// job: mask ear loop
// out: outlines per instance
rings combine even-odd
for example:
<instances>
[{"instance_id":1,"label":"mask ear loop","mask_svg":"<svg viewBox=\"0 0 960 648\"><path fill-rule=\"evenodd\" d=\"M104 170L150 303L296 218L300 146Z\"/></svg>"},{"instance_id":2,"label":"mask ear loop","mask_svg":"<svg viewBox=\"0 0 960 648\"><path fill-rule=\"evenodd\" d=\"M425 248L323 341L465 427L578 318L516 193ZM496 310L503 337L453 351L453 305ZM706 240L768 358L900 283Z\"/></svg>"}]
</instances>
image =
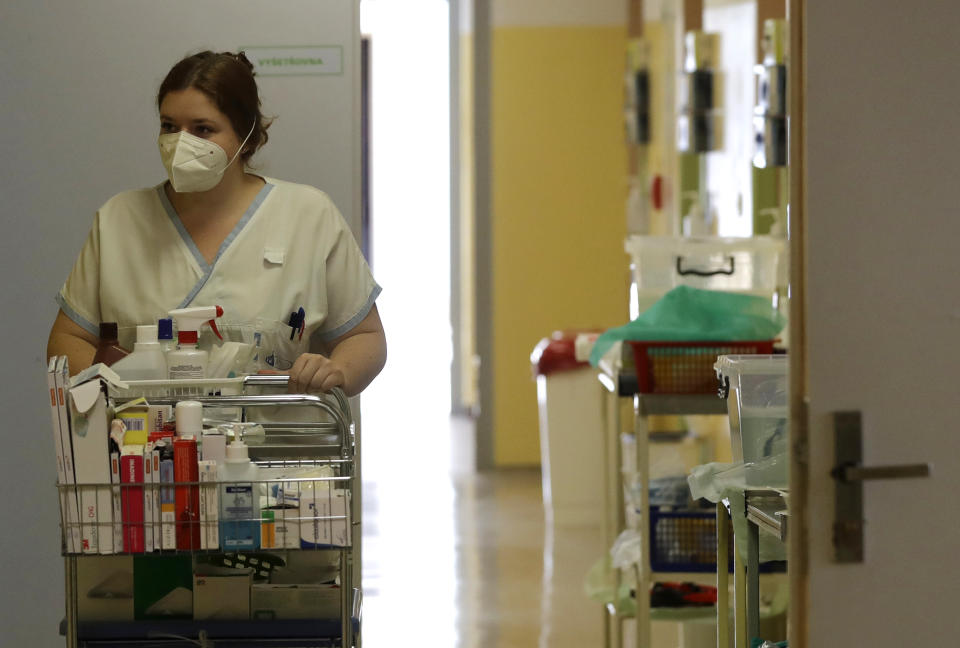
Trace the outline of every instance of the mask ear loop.
<instances>
[{"instance_id":1,"label":"mask ear loop","mask_svg":"<svg viewBox=\"0 0 960 648\"><path fill-rule=\"evenodd\" d=\"M225 170L233 163L243 150L245 145L249 139L253 132L256 126L256 120L253 124L247 135L241 143L238 150L228 163L228 165L223 169Z\"/></svg>"}]
</instances>

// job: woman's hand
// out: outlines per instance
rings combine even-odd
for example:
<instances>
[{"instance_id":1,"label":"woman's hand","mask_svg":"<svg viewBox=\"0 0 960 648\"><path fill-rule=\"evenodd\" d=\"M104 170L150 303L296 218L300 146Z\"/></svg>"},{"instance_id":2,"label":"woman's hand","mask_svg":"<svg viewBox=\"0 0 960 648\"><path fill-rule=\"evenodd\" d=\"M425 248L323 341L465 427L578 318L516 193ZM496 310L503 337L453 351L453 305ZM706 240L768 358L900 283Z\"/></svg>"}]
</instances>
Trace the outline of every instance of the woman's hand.
<instances>
[{"instance_id":1,"label":"woman's hand","mask_svg":"<svg viewBox=\"0 0 960 648\"><path fill-rule=\"evenodd\" d=\"M362 321L345 334L324 344L321 348L326 354L304 353L298 357L289 371L260 371L261 374L289 375L288 391L292 393L311 393L327 392L339 386L348 397L356 396L373 380L383 367L386 360L386 341L376 305L375 304Z\"/></svg>"},{"instance_id":2,"label":"woman's hand","mask_svg":"<svg viewBox=\"0 0 960 648\"><path fill-rule=\"evenodd\" d=\"M311 393L328 392L336 387L342 387L345 383L345 377L343 369L338 362L320 354L304 353L297 358L292 367L287 373L290 377L288 388L289 393Z\"/></svg>"}]
</instances>

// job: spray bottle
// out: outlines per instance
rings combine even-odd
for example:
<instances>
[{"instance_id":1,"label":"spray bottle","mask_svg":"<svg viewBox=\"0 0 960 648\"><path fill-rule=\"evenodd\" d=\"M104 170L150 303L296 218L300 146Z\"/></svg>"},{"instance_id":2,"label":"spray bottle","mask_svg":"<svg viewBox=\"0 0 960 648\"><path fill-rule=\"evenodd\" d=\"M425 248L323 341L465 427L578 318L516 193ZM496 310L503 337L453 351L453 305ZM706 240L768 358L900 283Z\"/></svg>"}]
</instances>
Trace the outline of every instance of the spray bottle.
<instances>
[{"instance_id":1,"label":"spray bottle","mask_svg":"<svg viewBox=\"0 0 960 648\"><path fill-rule=\"evenodd\" d=\"M208 351L200 350L198 345L199 331L204 324L209 324L218 338L223 339L216 325L215 320L223 315L223 309L219 306L209 306L173 310L168 313L177 322L178 336L177 348L167 353L168 376L170 380L205 378L208 359Z\"/></svg>"}]
</instances>

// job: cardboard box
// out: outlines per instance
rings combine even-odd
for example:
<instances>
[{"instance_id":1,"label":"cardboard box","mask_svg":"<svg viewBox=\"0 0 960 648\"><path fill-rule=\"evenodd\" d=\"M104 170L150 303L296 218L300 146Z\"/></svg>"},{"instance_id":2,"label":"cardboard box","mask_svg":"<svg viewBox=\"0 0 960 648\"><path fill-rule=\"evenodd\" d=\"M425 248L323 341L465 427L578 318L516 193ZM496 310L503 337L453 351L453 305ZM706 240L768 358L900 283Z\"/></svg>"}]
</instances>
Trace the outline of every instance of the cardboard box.
<instances>
[{"instance_id":1,"label":"cardboard box","mask_svg":"<svg viewBox=\"0 0 960 648\"><path fill-rule=\"evenodd\" d=\"M261 509L261 545L262 549L300 548L301 535L300 528L300 512L298 508L294 507L275 506Z\"/></svg>"},{"instance_id":2,"label":"cardboard box","mask_svg":"<svg viewBox=\"0 0 960 648\"><path fill-rule=\"evenodd\" d=\"M341 588L331 584L301 584L291 585L269 584L253 584L251 592L251 605L252 619L338 619L340 615L340 606Z\"/></svg>"},{"instance_id":3,"label":"cardboard box","mask_svg":"<svg viewBox=\"0 0 960 648\"><path fill-rule=\"evenodd\" d=\"M120 459L120 452L112 452L110 456L112 492L113 512L113 538L114 546L119 548L123 546L123 527L122 523L123 517Z\"/></svg>"},{"instance_id":4,"label":"cardboard box","mask_svg":"<svg viewBox=\"0 0 960 648\"><path fill-rule=\"evenodd\" d=\"M212 460L201 460L198 465L199 475L199 482L210 482L200 486L199 492L201 537L201 549L206 550L218 549L220 544L219 537L219 486L217 482L217 462Z\"/></svg>"},{"instance_id":5,"label":"cardboard box","mask_svg":"<svg viewBox=\"0 0 960 648\"><path fill-rule=\"evenodd\" d=\"M123 445L137 445L144 446L148 441L148 423L149 415L146 406L130 405L125 405L119 406L115 409L114 417L123 421L126 431L123 437Z\"/></svg>"},{"instance_id":6,"label":"cardboard box","mask_svg":"<svg viewBox=\"0 0 960 648\"><path fill-rule=\"evenodd\" d=\"M151 446L150 457L145 456L145 463L149 461L151 468L151 484L148 490L148 495L151 501L149 507L151 511L151 516L149 523L152 530L153 550L158 552L162 547L161 526L160 522L161 516L161 503L159 481L160 483L160 451L154 441L147 445Z\"/></svg>"},{"instance_id":7,"label":"cardboard box","mask_svg":"<svg viewBox=\"0 0 960 648\"><path fill-rule=\"evenodd\" d=\"M194 596L193 601L193 620L216 619L250 619L252 569L236 569L205 566L204 573L199 573L194 576L193 585Z\"/></svg>"},{"instance_id":8,"label":"cardboard box","mask_svg":"<svg viewBox=\"0 0 960 648\"><path fill-rule=\"evenodd\" d=\"M134 621L134 569L132 556L91 556L77 560L77 604L78 620L82 622L127 621Z\"/></svg>"},{"instance_id":9,"label":"cardboard box","mask_svg":"<svg viewBox=\"0 0 960 648\"><path fill-rule=\"evenodd\" d=\"M191 619L193 611L193 580L192 557L188 554L172 555L134 556L134 616L135 620L156 619Z\"/></svg>"},{"instance_id":10,"label":"cardboard box","mask_svg":"<svg viewBox=\"0 0 960 648\"><path fill-rule=\"evenodd\" d=\"M115 413L115 417L124 420L129 437L124 437L124 445L138 444L147 444L149 434L162 431L164 423L168 422L172 417L172 407L168 405L149 405L146 400L141 398L117 407Z\"/></svg>"},{"instance_id":11,"label":"cardboard box","mask_svg":"<svg viewBox=\"0 0 960 648\"><path fill-rule=\"evenodd\" d=\"M162 455L160 461L160 509L161 531L161 550L173 550L177 549L176 540L176 513L175 509L174 464L171 451L165 459Z\"/></svg>"},{"instance_id":12,"label":"cardboard box","mask_svg":"<svg viewBox=\"0 0 960 648\"><path fill-rule=\"evenodd\" d=\"M57 470L58 484L66 487L59 490L62 538L65 550L70 553L78 553L82 551L80 521L76 489L72 486L75 482L67 405L64 393L64 387L69 377L64 375L67 370L67 356L57 356L50 359L48 370L48 385L51 407L51 418Z\"/></svg>"},{"instance_id":13,"label":"cardboard box","mask_svg":"<svg viewBox=\"0 0 960 648\"><path fill-rule=\"evenodd\" d=\"M350 491L329 488L320 484L303 488L300 498L300 532L302 548L318 548L351 546Z\"/></svg>"},{"instance_id":14,"label":"cardboard box","mask_svg":"<svg viewBox=\"0 0 960 648\"><path fill-rule=\"evenodd\" d=\"M80 373L70 381L70 426L74 465L80 507L82 552L106 554L115 553L112 524L113 518L113 495L111 487L111 470L109 452L109 428L112 417L107 398L108 385L112 383L119 387L127 387L106 365L98 364Z\"/></svg>"}]
</instances>

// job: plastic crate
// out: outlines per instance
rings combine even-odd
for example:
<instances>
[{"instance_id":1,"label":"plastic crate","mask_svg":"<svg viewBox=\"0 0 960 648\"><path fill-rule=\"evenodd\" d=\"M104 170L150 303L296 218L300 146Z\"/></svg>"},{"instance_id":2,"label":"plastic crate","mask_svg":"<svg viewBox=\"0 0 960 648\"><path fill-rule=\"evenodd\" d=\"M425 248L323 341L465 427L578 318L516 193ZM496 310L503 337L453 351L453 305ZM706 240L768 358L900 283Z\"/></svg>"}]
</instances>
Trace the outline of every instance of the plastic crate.
<instances>
[{"instance_id":1,"label":"plastic crate","mask_svg":"<svg viewBox=\"0 0 960 648\"><path fill-rule=\"evenodd\" d=\"M688 573L715 572L717 568L717 526L715 510L666 510L650 506L650 561L652 572L683 572ZM728 530L730 552L728 557L731 568L733 563L733 530L731 524Z\"/></svg>"},{"instance_id":2,"label":"plastic crate","mask_svg":"<svg viewBox=\"0 0 960 648\"><path fill-rule=\"evenodd\" d=\"M785 454L789 446L789 360L787 355L755 355L739 356L720 356L715 366L716 373L721 385L721 394L727 397L731 431L731 448L734 461L757 462L779 454ZM769 486L785 486L787 481L785 461L778 482Z\"/></svg>"},{"instance_id":3,"label":"plastic crate","mask_svg":"<svg viewBox=\"0 0 960 648\"><path fill-rule=\"evenodd\" d=\"M648 308L672 288L682 285L705 289L770 297L775 293L785 294L789 267L788 251L783 238L762 236L743 238L660 236L635 236L626 238L625 250L630 256L637 311L631 314L631 319Z\"/></svg>"},{"instance_id":4,"label":"plastic crate","mask_svg":"<svg viewBox=\"0 0 960 648\"><path fill-rule=\"evenodd\" d=\"M633 349L639 393L676 394L709 394L717 392L717 381L714 365L720 355L772 354L774 340L761 341L690 341L676 342L654 341L628 341Z\"/></svg>"}]
</instances>

